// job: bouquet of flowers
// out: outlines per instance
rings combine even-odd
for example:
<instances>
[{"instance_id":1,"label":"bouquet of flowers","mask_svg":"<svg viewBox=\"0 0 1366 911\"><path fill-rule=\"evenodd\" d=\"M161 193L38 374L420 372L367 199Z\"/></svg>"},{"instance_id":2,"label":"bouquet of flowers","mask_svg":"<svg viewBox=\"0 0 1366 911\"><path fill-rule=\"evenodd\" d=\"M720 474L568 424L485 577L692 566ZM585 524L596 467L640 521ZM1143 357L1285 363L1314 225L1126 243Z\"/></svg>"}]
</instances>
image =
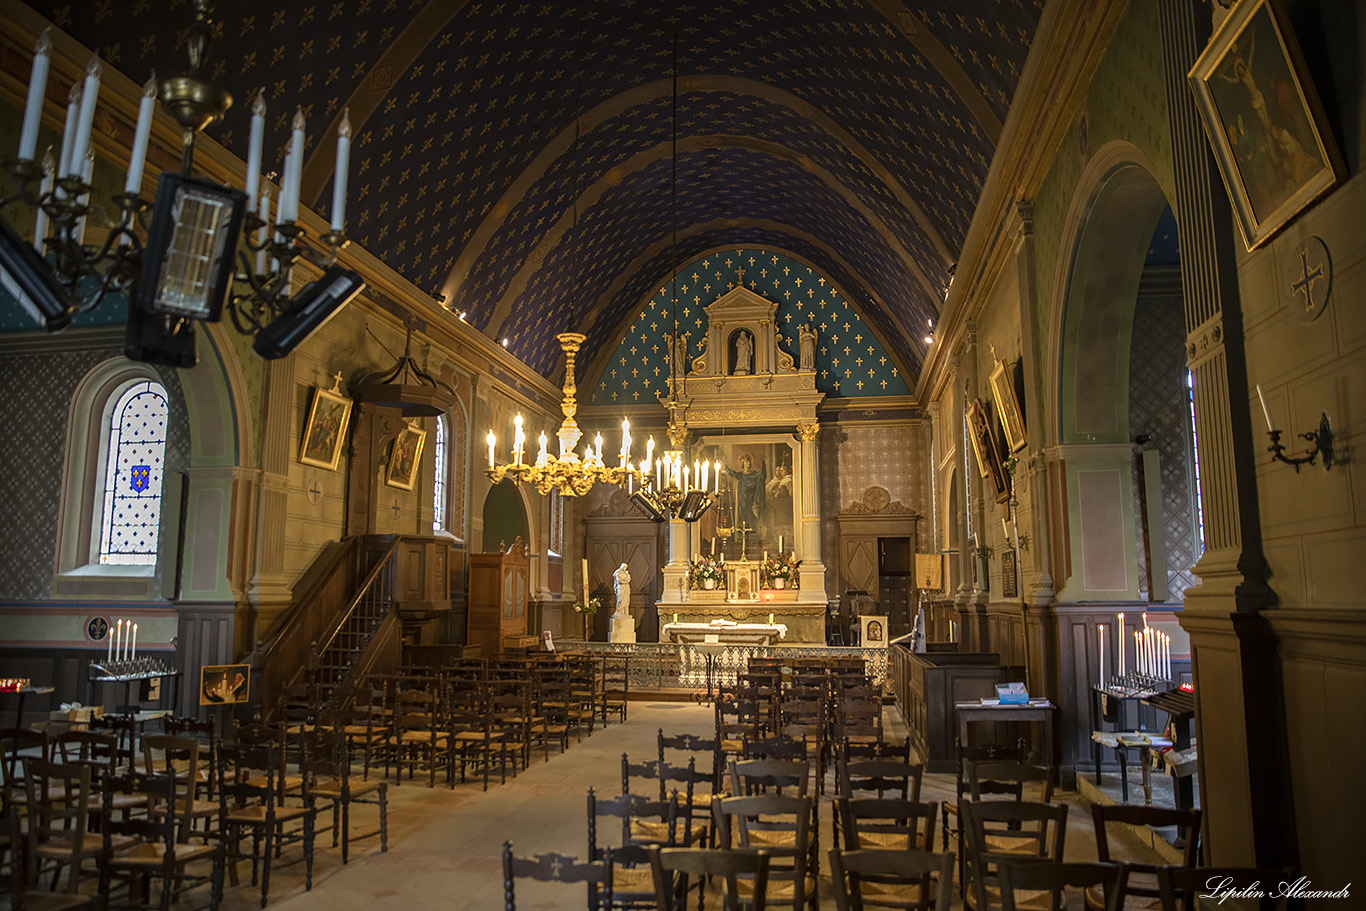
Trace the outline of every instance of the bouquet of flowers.
<instances>
[{"instance_id":1,"label":"bouquet of flowers","mask_svg":"<svg viewBox=\"0 0 1366 911\"><path fill-rule=\"evenodd\" d=\"M772 556L766 556L760 566L762 578L770 584L775 580L783 580L784 584L796 575L796 568L787 555L779 553Z\"/></svg>"},{"instance_id":2,"label":"bouquet of flowers","mask_svg":"<svg viewBox=\"0 0 1366 911\"><path fill-rule=\"evenodd\" d=\"M691 565L691 583L693 588L706 588L706 582L712 582L712 588L721 586L724 575L724 571L720 563L713 558L703 555L698 555Z\"/></svg>"},{"instance_id":3,"label":"bouquet of flowers","mask_svg":"<svg viewBox=\"0 0 1366 911\"><path fill-rule=\"evenodd\" d=\"M574 612L593 614L601 607L601 599L596 597L592 597L585 603L581 601L574 603Z\"/></svg>"}]
</instances>

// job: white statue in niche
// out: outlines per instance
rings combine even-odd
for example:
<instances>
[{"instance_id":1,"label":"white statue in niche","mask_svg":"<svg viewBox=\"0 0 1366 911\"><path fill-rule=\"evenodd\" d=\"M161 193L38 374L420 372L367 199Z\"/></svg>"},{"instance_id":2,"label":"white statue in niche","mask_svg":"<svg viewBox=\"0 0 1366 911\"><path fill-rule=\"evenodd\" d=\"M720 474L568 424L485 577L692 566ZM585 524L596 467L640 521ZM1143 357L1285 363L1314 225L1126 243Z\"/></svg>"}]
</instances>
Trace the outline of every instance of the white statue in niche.
<instances>
[{"instance_id":1,"label":"white statue in niche","mask_svg":"<svg viewBox=\"0 0 1366 911\"><path fill-rule=\"evenodd\" d=\"M733 375L740 376L748 375L752 372L753 354L753 342L752 337L748 331L742 330L735 336L735 357Z\"/></svg>"},{"instance_id":2,"label":"white statue in niche","mask_svg":"<svg viewBox=\"0 0 1366 911\"><path fill-rule=\"evenodd\" d=\"M629 615L629 609L631 590L631 577L627 563L622 563L613 575L616 605L613 617L623 617Z\"/></svg>"},{"instance_id":3,"label":"white statue in niche","mask_svg":"<svg viewBox=\"0 0 1366 911\"><path fill-rule=\"evenodd\" d=\"M815 353L817 334L815 330L806 325L801 325L799 329L799 370L815 370Z\"/></svg>"}]
</instances>

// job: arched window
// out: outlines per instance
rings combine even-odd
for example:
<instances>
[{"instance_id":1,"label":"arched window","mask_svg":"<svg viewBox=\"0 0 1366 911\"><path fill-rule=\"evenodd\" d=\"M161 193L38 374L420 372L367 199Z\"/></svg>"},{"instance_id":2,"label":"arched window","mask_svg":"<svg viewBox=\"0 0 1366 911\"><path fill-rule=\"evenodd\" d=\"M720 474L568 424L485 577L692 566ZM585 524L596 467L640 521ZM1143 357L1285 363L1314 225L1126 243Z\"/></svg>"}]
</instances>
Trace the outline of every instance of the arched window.
<instances>
[{"instance_id":1,"label":"arched window","mask_svg":"<svg viewBox=\"0 0 1366 911\"><path fill-rule=\"evenodd\" d=\"M439 532L446 529L448 484L447 485L448 440L445 415L439 415L436 420L434 451L433 524L433 532Z\"/></svg>"},{"instance_id":2,"label":"arched window","mask_svg":"<svg viewBox=\"0 0 1366 911\"><path fill-rule=\"evenodd\" d=\"M102 493L99 523L99 564L154 565L157 558L168 412L166 389L154 380L131 384L117 398L111 397L112 405L106 413L107 441L103 452Z\"/></svg>"}]
</instances>

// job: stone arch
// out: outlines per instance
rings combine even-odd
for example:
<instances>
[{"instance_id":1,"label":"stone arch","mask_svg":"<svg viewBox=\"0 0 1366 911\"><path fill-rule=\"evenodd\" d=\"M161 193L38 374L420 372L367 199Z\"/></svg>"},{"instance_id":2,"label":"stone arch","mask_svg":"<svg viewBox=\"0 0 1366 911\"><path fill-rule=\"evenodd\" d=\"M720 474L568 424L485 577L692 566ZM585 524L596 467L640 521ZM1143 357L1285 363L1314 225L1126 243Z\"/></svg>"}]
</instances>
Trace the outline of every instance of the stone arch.
<instances>
[{"instance_id":1,"label":"stone arch","mask_svg":"<svg viewBox=\"0 0 1366 911\"><path fill-rule=\"evenodd\" d=\"M1062 601L1130 601L1139 599L1136 492L1128 416L1130 348L1136 307L1149 241L1168 201L1150 161L1131 143L1115 140L1098 151L1085 168L1075 190L1062 233L1051 303L1045 426L1045 439L1058 446L1064 461L1071 575L1058 586Z\"/></svg>"}]
</instances>

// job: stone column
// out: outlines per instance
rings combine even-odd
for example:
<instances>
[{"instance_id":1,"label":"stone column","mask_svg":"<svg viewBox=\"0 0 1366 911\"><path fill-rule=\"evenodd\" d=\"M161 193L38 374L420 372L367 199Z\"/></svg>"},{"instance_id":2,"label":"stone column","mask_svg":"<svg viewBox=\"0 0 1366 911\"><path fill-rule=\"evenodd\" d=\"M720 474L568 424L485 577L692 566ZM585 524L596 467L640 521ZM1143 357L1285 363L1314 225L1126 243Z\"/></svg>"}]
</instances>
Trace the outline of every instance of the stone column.
<instances>
[{"instance_id":1,"label":"stone column","mask_svg":"<svg viewBox=\"0 0 1366 911\"><path fill-rule=\"evenodd\" d=\"M820 429L819 424L814 422L797 424L796 434L800 442L800 495L801 547L797 557L801 560L799 601L825 603L827 599L825 576L826 570L821 551L821 514L819 490L819 469L817 441Z\"/></svg>"},{"instance_id":2,"label":"stone column","mask_svg":"<svg viewBox=\"0 0 1366 911\"><path fill-rule=\"evenodd\" d=\"M965 484L963 545L960 549L960 565L963 573L958 596L959 613L963 620L964 644L976 651L991 651L987 610L988 594L976 583L977 573L986 573L990 568L982 565L975 549L969 546L967 530L969 526L979 543L985 543L986 529L981 475L971 451L971 444L965 440L962 444ZM955 377L957 390L956 431L962 434L968 402L978 396L979 371L977 365L977 328L975 320L967 320L963 333L963 341L957 356Z\"/></svg>"},{"instance_id":3,"label":"stone column","mask_svg":"<svg viewBox=\"0 0 1366 911\"><path fill-rule=\"evenodd\" d=\"M295 384L295 353L291 353L282 358L266 362L266 377L261 421L260 484L257 492L254 572L247 595L257 609L265 607L269 614L271 606L290 603L293 579L287 577L284 569L286 516L288 499ZM303 491L309 503L320 507L327 493L319 488Z\"/></svg>"},{"instance_id":4,"label":"stone column","mask_svg":"<svg viewBox=\"0 0 1366 911\"><path fill-rule=\"evenodd\" d=\"M1232 224L1232 212L1185 77L1211 36L1211 7L1193 0L1160 0L1160 13L1168 113L1177 197L1174 208L1181 234L1182 287L1186 316L1188 364L1192 372L1206 550L1194 569L1201 584L1186 591L1181 623L1190 632L1199 730L1199 783L1207 830L1209 860L1215 864L1294 865L1296 837L1287 756L1288 741L1277 655L1257 611L1274 603L1262 554L1254 462L1265 446L1265 438L1253 432L1234 251L1240 240Z\"/></svg>"}]
</instances>

